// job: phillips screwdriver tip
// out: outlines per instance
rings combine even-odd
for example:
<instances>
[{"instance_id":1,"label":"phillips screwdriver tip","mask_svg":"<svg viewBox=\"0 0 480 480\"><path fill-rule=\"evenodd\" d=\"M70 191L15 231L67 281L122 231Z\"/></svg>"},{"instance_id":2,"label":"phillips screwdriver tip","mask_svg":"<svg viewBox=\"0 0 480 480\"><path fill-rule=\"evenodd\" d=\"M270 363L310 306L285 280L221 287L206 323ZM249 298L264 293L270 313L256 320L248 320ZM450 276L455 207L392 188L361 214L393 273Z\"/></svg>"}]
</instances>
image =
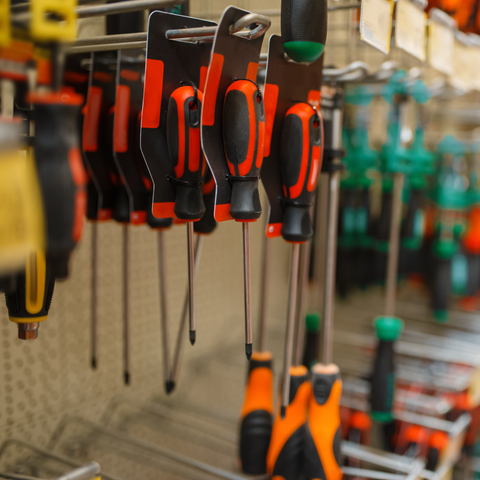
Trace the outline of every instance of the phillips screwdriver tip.
<instances>
[{"instance_id":1,"label":"phillips screwdriver tip","mask_svg":"<svg viewBox=\"0 0 480 480\"><path fill-rule=\"evenodd\" d=\"M169 380L165 382L166 393L168 394L172 392L175 387L175 382Z\"/></svg>"},{"instance_id":2,"label":"phillips screwdriver tip","mask_svg":"<svg viewBox=\"0 0 480 480\"><path fill-rule=\"evenodd\" d=\"M192 331L191 329L190 333L189 338L190 336L190 341L191 345L194 345L196 340L196 331L194 330Z\"/></svg>"},{"instance_id":3,"label":"phillips screwdriver tip","mask_svg":"<svg viewBox=\"0 0 480 480\"><path fill-rule=\"evenodd\" d=\"M286 408L285 406L281 406L280 415L281 415L281 419L284 420L285 418L286 412Z\"/></svg>"},{"instance_id":4,"label":"phillips screwdriver tip","mask_svg":"<svg viewBox=\"0 0 480 480\"><path fill-rule=\"evenodd\" d=\"M97 361L95 357L94 356L91 360L91 365L92 369L96 370L97 366Z\"/></svg>"},{"instance_id":5,"label":"phillips screwdriver tip","mask_svg":"<svg viewBox=\"0 0 480 480\"><path fill-rule=\"evenodd\" d=\"M130 373L128 372L124 372L124 381L125 385L129 385L130 383Z\"/></svg>"},{"instance_id":6,"label":"phillips screwdriver tip","mask_svg":"<svg viewBox=\"0 0 480 480\"><path fill-rule=\"evenodd\" d=\"M245 344L245 349L246 357L249 362L252 356L252 352L253 350L251 342L250 344L246 343L248 344Z\"/></svg>"}]
</instances>

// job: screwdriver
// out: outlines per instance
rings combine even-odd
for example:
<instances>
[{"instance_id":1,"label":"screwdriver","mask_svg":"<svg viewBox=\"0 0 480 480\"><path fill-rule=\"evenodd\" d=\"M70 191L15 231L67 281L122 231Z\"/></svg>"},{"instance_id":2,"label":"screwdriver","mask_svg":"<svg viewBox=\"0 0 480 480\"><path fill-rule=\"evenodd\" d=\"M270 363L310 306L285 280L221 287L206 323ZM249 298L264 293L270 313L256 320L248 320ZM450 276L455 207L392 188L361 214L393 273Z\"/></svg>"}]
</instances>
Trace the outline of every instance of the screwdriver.
<instances>
[{"instance_id":1,"label":"screwdriver","mask_svg":"<svg viewBox=\"0 0 480 480\"><path fill-rule=\"evenodd\" d=\"M435 471L443 453L448 445L449 441L449 437L447 433L440 431L436 431L431 434L428 440L427 458L426 465L426 469L431 471Z\"/></svg>"},{"instance_id":2,"label":"screwdriver","mask_svg":"<svg viewBox=\"0 0 480 480\"><path fill-rule=\"evenodd\" d=\"M241 414L240 441L240 459L243 472L254 475L265 474L267 470L266 459L272 432L273 398L273 387L272 354L265 349L266 341L266 325L269 263L270 257L270 241L265 234L263 238L263 256L259 325L259 351L253 353L248 369L247 384Z\"/></svg>"},{"instance_id":3,"label":"screwdriver","mask_svg":"<svg viewBox=\"0 0 480 480\"><path fill-rule=\"evenodd\" d=\"M215 190L215 182L213 177L209 168L206 168L205 180L203 186L203 192L205 208L205 212L202 218L198 221L194 223L194 231L198 236L195 246L194 257L194 274L196 278L200 263L204 240L205 236L211 234L216 227L216 222L214 216ZM189 296L187 291L181 316L181 321L178 332L172 367L169 373L169 380L167 393L171 392L175 387L178 380L180 368L180 360L183 348L184 338L184 331L187 324L187 312L189 304Z\"/></svg>"},{"instance_id":4,"label":"screwdriver","mask_svg":"<svg viewBox=\"0 0 480 480\"><path fill-rule=\"evenodd\" d=\"M322 363L315 364L311 369L312 394L310 399L307 425L306 430L306 448L305 467L307 480L321 478L329 480L337 480L342 479L340 445L341 436L340 425L340 399L342 388L339 368L332 363L334 302L335 292L335 277L340 176L339 164L340 158L328 158L329 162L326 166L329 171L329 197L326 244L326 260L324 289L323 338ZM330 132L327 145L334 151L339 151L341 147L342 117L342 98L338 92L334 99Z\"/></svg>"},{"instance_id":5,"label":"screwdriver","mask_svg":"<svg viewBox=\"0 0 480 480\"><path fill-rule=\"evenodd\" d=\"M193 85L185 85L176 89L169 98L167 117L167 143L170 159L174 162L175 178L169 178L175 186L176 193L174 211L176 217L187 222L188 264L189 292L190 343L194 345L196 338L195 311L194 271L193 222L198 221L205 214L205 208L202 190L206 164L200 145L200 123L203 94Z\"/></svg>"},{"instance_id":6,"label":"screwdriver","mask_svg":"<svg viewBox=\"0 0 480 480\"><path fill-rule=\"evenodd\" d=\"M225 95L223 115L223 132L224 148L229 171L228 178L232 185L231 203L229 211L234 220L242 223L243 231L244 277L245 323L245 351L247 359L251 360L252 352L251 287L250 276L250 222L256 221L260 216L262 211L258 186L258 181L263 160L265 133L265 117L263 97L259 88L255 82L246 80L235 80L228 88Z\"/></svg>"},{"instance_id":7,"label":"screwdriver","mask_svg":"<svg viewBox=\"0 0 480 480\"><path fill-rule=\"evenodd\" d=\"M319 58L323 53L325 48L327 33L327 18L328 0L282 0L281 7L281 33L284 49L288 56L293 60L297 62L313 62Z\"/></svg>"},{"instance_id":8,"label":"screwdriver","mask_svg":"<svg viewBox=\"0 0 480 480\"><path fill-rule=\"evenodd\" d=\"M323 121L317 110L307 103L297 103L288 110L285 117L282 133L280 166L284 196L282 200L284 207L284 216L281 232L282 236L287 242L292 243L292 248L287 326L285 341L283 390L280 415L284 418L289 401L290 369L292 360L299 266L299 249L301 243L306 243L313 234L311 214L311 208L319 175L323 153Z\"/></svg>"}]
</instances>

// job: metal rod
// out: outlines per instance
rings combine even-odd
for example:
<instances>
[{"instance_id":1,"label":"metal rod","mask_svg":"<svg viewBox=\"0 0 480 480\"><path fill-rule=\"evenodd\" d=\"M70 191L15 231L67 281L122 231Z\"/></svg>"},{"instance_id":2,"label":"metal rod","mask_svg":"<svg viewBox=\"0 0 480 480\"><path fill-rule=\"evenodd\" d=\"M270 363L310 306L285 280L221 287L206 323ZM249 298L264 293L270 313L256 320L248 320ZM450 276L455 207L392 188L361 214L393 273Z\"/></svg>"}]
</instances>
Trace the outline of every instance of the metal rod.
<instances>
[{"instance_id":1,"label":"metal rod","mask_svg":"<svg viewBox=\"0 0 480 480\"><path fill-rule=\"evenodd\" d=\"M302 361L305 335L305 317L308 299L309 287L309 272L311 248L311 241L309 241L301 246L299 279L299 293L297 301L296 324L295 346L293 358L294 358L294 365L301 365Z\"/></svg>"},{"instance_id":2,"label":"metal rod","mask_svg":"<svg viewBox=\"0 0 480 480\"><path fill-rule=\"evenodd\" d=\"M187 222L187 233L188 263L188 271L189 293L189 319L190 329L189 336L191 345L194 345L196 338L196 331L195 308L195 297L194 264L194 243L193 239L194 231L193 222Z\"/></svg>"},{"instance_id":3,"label":"metal rod","mask_svg":"<svg viewBox=\"0 0 480 480\"><path fill-rule=\"evenodd\" d=\"M129 284L129 274L128 261L129 251L128 224L123 226L123 348L124 370L124 381L127 386L130 382L130 359L129 316L128 288Z\"/></svg>"},{"instance_id":4,"label":"metal rod","mask_svg":"<svg viewBox=\"0 0 480 480\"><path fill-rule=\"evenodd\" d=\"M250 245L250 222L243 222L242 226L243 232L243 244L244 266L244 292L245 314L245 351L247 360L250 360L252 353L252 323L251 300L251 276Z\"/></svg>"},{"instance_id":5,"label":"metal rod","mask_svg":"<svg viewBox=\"0 0 480 480\"><path fill-rule=\"evenodd\" d=\"M397 282L400 235L401 212L402 206L401 196L404 180L404 174L398 172L394 174L394 183L392 197L392 214L390 228L388 258L386 282L385 316L395 316L395 307Z\"/></svg>"},{"instance_id":6,"label":"metal rod","mask_svg":"<svg viewBox=\"0 0 480 480\"><path fill-rule=\"evenodd\" d=\"M361 469L363 468L347 467L343 466L342 469L343 474L351 477L362 478L368 478L374 480L405 480L405 475L389 473L380 471Z\"/></svg>"},{"instance_id":7,"label":"metal rod","mask_svg":"<svg viewBox=\"0 0 480 480\"><path fill-rule=\"evenodd\" d=\"M289 404L290 388L290 370L292 362L293 339L295 323L296 304L299 267L299 257L300 245L297 243L292 245L291 267L290 274L290 288L288 304L288 310L287 325L285 337L284 362L283 365L283 380L281 406L281 415L282 419L285 418L286 409Z\"/></svg>"},{"instance_id":8,"label":"metal rod","mask_svg":"<svg viewBox=\"0 0 480 480\"><path fill-rule=\"evenodd\" d=\"M71 44L66 44L66 46L70 45L76 47L91 45L103 45L116 43L139 42L147 42L147 32L140 32L138 33L117 34L111 35L104 35L78 39Z\"/></svg>"},{"instance_id":9,"label":"metal rod","mask_svg":"<svg viewBox=\"0 0 480 480\"><path fill-rule=\"evenodd\" d=\"M166 386L167 394L170 390L170 386L169 379L170 373L169 357L170 359L169 350L168 325L167 292L166 289L166 269L165 260L166 260L164 244L164 233L162 229L160 229L157 236L158 252L159 281L160 299L160 313L161 317L160 320L161 325L162 345L163 367L163 378Z\"/></svg>"},{"instance_id":10,"label":"metal rod","mask_svg":"<svg viewBox=\"0 0 480 480\"><path fill-rule=\"evenodd\" d=\"M97 305L97 247L98 249L97 240L97 223L92 221L92 228L91 247L92 251L91 264L91 337L91 367L96 370L97 366L97 354L98 356L97 347L98 328Z\"/></svg>"},{"instance_id":11,"label":"metal rod","mask_svg":"<svg viewBox=\"0 0 480 480\"><path fill-rule=\"evenodd\" d=\"M185 330L187 323L189 300L189 295L187 290L185 297L179 328L177 336L177 340L170 375L170 380L171 388L173 389L177 383L179 374L181 353L182 353L185 334ZM204 239L204 235L198 235L195 246L194 274L196 278L200 263L201 256L203 248Z\"/></svg>"},{"instance_id":12,"label":"metal rod","mask_svg":"<svg viewBox=\"0 0 480 480\"><path fill-rule=\"evenodd\" d=\"M264 235L263 239L262 258L263 260L261 276L261 294L260 301L259 324L259 351L262 352L266 350L266 331L267 309L268 299L267 301L268 291L269 272L270 254L270 241L266 235Z\"/></svg>"},{"instance_id":13,"label":"metal rod","mask_svg":"<svg viewBox=\"0 0 480 480\"><path fill-rule=\"evenodd\" d=\"M322 361L325 366L331 363L333 354L333 324L335 301L335 284L336 262L337 240L338 210L339 200L340 172L337 170L330 174L329 187L329 206L327 236L325 277L325 291L323 321L323 340ZM342 109L338 107L333 110L332 129L332 148L337 149L341 148L342 116ZM332 163L338 163L340 159L334 159Z\"/></svg>"},{"instance_id":14,"label":"metal rod","mask_svg":"<svg viewBox=\"0 0 480 480\"><path fill-rule=\"evenodd\" d=\"M133 49L146 48L146 41L139 41L137 42L111 43L109 44L99 44L95 45L75 46L66 45L64 48L66 54L70 55L80 53L98 52L107 51L122 50Z\"/></svg>"},{"instance_id":15,"label":"metal rod","mask_svg":"<svg viewBox=\"0 0 480 480\"><path fill-rule=\"evenodd\" d=\"M100 465L96 462L92 462L92 463L76 469L61 476L55 480L91 480L100 475Z\"/></svg>"}]
</instances>

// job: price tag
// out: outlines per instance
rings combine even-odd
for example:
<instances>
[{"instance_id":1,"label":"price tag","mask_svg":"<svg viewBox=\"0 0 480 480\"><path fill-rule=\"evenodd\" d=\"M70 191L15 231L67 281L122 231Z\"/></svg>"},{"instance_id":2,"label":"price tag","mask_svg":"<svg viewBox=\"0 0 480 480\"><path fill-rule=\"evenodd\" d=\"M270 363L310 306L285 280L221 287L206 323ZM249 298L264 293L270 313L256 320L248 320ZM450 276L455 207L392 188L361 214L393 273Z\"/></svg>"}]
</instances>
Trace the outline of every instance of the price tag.
<instances>
[{"instance_id":1,"label":"price tag","mask_svg":"<svg viewBox=\"0 0 480 480\"><path fill-rule=\"evenodd\" d=\"M453 61L455 41L454 32L452 29L440 23L431 20L429 24L428 33L429 33L428 42L428 63L434 68L448 75L453 75Z\"/></svg>"},{"instance_id":2,"label":"price tag","mask_svg":"<svg viewBox=\"0 0 480 480\"><path fill-rule=\"evenodd\" d=\"M361 7L360 32L360 37L362 41L376 48L386 54L390 53L390 47L392 24L392 18L394 3L392 0L362 0Z\"/></svg>"},{"instance_id":3,"label":"price tag","mask_svg":"<svg viewBox=\"0 0 480 480\"><path fill-rule=\"evenodd\" d=\"M404 50L422 61L426 60L426 21L427 17L424 11L409 0L398 0L396 10L395 37L395 42L397 47Z\"/></svg>"},{"instance_id":4,"label":"price tag","mask_svg":"<svg viewBox=\"0 0 480 480\"><path fill-rule=\"evenodd\" d=\"M451 78L452 84L457 87L469 91L472 87L472 81L470 61L471 57L470 50L473 48L458 39L458 38L455 40L453 66L453 74ZM457 35L466 35L459 32Z\"/></svg>"}]
</instances>

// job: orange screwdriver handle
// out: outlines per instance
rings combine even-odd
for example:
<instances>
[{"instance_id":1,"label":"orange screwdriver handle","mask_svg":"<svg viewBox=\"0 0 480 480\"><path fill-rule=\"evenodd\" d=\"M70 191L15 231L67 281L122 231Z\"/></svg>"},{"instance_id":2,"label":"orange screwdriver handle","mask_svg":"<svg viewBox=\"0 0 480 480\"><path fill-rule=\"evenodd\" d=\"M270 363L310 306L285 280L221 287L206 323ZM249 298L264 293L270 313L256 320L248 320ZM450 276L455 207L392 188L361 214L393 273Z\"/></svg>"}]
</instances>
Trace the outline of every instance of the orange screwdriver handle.
<instances>
[{"instance_id":1,"label":"orange screwdriver handle","mask_svg":"<svg viewBox=\"0 0 480 480\"><path fill-rule=\"evenodd\" d=\"M323 121L321 116L309 103L297 103L287 111L282 131L281 150L281 174L284 196L282 200L284 205L284 215L281 232L284 239L289 242L304 243L313 235L313 228L309 210L312 203L315 190L318 182L323 156Z\"/></svg>"},{"instance_id":2,"label":"orange screwdriver handle","mask_svg":"<svg viewBox=\"0 0 480 480\"><path fill-rule=\"evenodd\" d=\"M224 101L223 124L224 149L230 174L229 179L232 184L230 211L231 216L238 221L253 221L259 218L262 212L258 186L258 181L263 160L265 136L265 116L263 99L259 87L251 80L235 80L227 90Z\"/></svg>"},{"instance_id":3,"label":"orange screwdriver handle","mask_svg":"<svg viewBox=\"0 0 480 480\"><path fill-rule=\"evenodd\" d=\"M175 178L170 178L176 189L174 212L177 218L188 221L200 220L205 212L205 207L203 197L203 185L206 163L201 149L200 134L200 123L203 94L195 86L183 86L176 89L169 99L167 115L167 144L170 158L174 163Z\"/></svg>"},{"instance_id":4,"label":"orange screwdriver handle","mask_svg":"<svg viewBox=\"0 0 480 480\"><path fill-rule=\"evenodd\" d=\"M441 458L443 453L448 445L449 441L449 437L447 433L440 431L436 431L430 435L428 442L427 458L426 465L426 469L431 471L435 471Z\"/></svg>"},{"instance_id":5,"label":"orange screwdriver handle","mask_svg":"<svg viewBox=\"0 0 480 480\"><path fill-rule=\"evenodd\" d=\"M257 475L266 474L266 457L270 442L272 430L273 400L273 387L272 356L270 352L254 352L249 363L248 378L244 401L241 413L240 444L240 459L243 471L248 474Z\"/></svg>"},{"instance_id":6,"label":"orange screwdriver handle","mask_svg":"<svg viewBox=\"0 0 480 480\"><path fill-rule=\"evenodd\" d=\"M338 367L332 364L328 365L316 364L312 369L312 394L310 400L305 445L305 467L307 480L319 479L326 480L342 480L340 444L341 440L341 429L339 405L342 388L342 384Z\"/></svg>"},{"instance_id":7,"label":"orange screwdriver handle","mask_svg":"<svg viewBox=\"0 0 480 480\"><path fill-rule=\"evenodd\" d=\"M290 393L289 404L286 409L285 418L282 419L279 412L276 417L272 432L272 436L267 457L267 472L276 480L295 480L299 478L303 470L304 429L307 419L307 412L308 402L311 395L311 388L308 379L308 371L304 365L290 368Z\"/></svg>"}]
</instances>

